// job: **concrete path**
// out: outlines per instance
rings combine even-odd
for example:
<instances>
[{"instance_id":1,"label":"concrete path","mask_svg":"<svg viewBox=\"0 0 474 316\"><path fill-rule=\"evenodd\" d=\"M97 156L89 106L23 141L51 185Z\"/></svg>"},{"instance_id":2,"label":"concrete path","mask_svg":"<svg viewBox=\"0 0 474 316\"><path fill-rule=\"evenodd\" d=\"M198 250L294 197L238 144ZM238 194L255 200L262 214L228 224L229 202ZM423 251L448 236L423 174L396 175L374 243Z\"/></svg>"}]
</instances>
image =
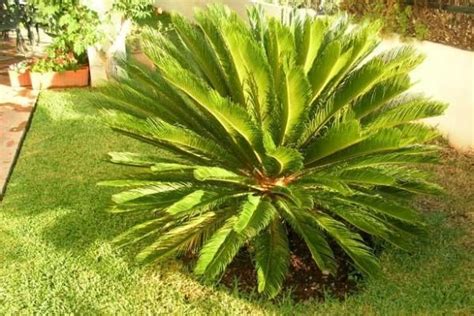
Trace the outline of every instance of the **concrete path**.
<instances>
[{"instance_id":1,"label":"concrete path","mask_svg":"<svg viewBox=\"0 0 474 316\"><path fill-rule=\"evenodd\" d=\"M10 88L8 74L8 66L13 63L17 62L22 59L16 55L14 47L8 43L0 42L0 200L5 193L9 176L10 176L21 147L22 141L27 131L33 110L38 96L38 92L23 88L19 89Z\"/></svg>"}]
</instances>

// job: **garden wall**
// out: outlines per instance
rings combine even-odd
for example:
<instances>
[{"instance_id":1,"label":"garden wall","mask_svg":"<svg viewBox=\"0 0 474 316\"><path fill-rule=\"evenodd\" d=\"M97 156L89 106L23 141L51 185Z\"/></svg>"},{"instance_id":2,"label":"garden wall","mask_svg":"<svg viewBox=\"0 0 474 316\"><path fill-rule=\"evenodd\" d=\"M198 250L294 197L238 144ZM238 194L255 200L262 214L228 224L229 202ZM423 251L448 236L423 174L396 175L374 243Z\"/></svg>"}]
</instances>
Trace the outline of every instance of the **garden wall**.
<instances>
[{"instance_id":1,"label":"garden wall","mask_svg":"<svg viewBox=\"0 0 474 316\"><path fill-rule=\"evenodd\" d=\"M427 41L413 41L412 44L426 55L426 60L420 67L413 72L413 80L418 83L414 86L413 91L422 92L438 100L448 102L450 105L444 116L428 120L427 123L438 127L441 132L445 135L453 146L461 150L474 150L474 52L460 49ZM223 0L219 1L197 0L160 0L157 4L165 10L177 11L187 16L192 16L194 6L202 6L210 2L219 2L227 4L241 15L245 15L245 7L250 2L258 4L258 0L251 1L243 0ZM267 14L277 17L281 17L282 7L271 4L262 4ZM403 44L397 37L383 40L380 50ZM312 10L302 10L301 13L307 13Z\"/></svg>"},{"instance_id":2,"label":"garden wall","mask_svg":"<svg viewBox=\"0 0 474 316\"><path fill-rule=\"evenodd\" d=\"M413 41L415 46L426 55L426 61L414 71L412 78L417 83L412 90L422 92L438 100L448 102L449 106L445 114L441 117L429 119L428 123L437 126L442 133L447 137L452 145L457 148L463 150L474 150L474 52L460 49L445 45L426 41ZM384 40L381 46L381 50L403 44L396 38Z\"/></svg>"},{"instance_id":3,"label":"garden wall","mask_svg":"<svg viewBox=\"0 0 474 316\"><path fill-rule=\"evenodd\" d=\"M214 1L206 0L157 0L156 5L166 11L176 11L182 14L187 17L192 17L195 7L203 7L210 3L221 3L226 5L237 12L243 17L246 13L246 7L250 0L212 0Z\"/></svg>"}]
</instances>

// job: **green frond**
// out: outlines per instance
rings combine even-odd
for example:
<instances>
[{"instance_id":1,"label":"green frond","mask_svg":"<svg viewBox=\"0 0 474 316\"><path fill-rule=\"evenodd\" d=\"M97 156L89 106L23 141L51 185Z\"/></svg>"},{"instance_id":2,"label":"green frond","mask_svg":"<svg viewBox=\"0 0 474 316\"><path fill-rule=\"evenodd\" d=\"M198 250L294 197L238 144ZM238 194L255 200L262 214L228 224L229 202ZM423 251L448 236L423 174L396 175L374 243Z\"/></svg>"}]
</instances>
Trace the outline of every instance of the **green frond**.
<instances>
[{"instance_id":1,"label":"green frond","mask_svg":"<svg viewBox=\"0 0 474 316\"><path fill-rule=\"evenodd\" d=\"M222 74L222 66L219 61L218 57L210 43L199 28L189 22L183 17L174 13L172 16L172 22L175 29L185 44L185 45L190 51L192 56L206 77L206 78L217 91L223 96L227 96L227 88L225 84L225 79Z\"/></svg>"},{"instance_id":2,"label":"green frond","mask_svg":"<svg viewBox=\"0 0 474 316\"><path fill-rule=\"evenodd\" d=\"M309 190L314 189L324 189L325 192L335 192L339 193L343 195L352 195L353 191L348 184L344 183L344 182L337 179L331 179L325 176L319 176L311 175L309 176L305 176L300 179L299 183L305 188Z\"/></svg>"},{"instance_id":3,"label":"green frond","mask_svg":"<svg viewBox=\"0 0 474 316\"><path fill-rule=\"evenodd\" d=\"M346 168L359 168L373 166L388 165L411 164L431 164L439 161L438 148L410 146L402 149L399 149L393 152L375 154L353 159L347 162L343 161L338 164L334 164L332 168L336 168L342 164Z\"/></svg>"},{"instance_id":4,"label":"green frond","mask_svg":"<svg viewBox=\"0 0 474 316\"><path fill-rule=\"evenodd\" d=\"M342 199L349 202L365 207L373 211L384 214L403 221L411 223L418 223L421 221L421 217L417 212L410 208L388 200L373 196L365 195L355 195L348 197L343 197Z\"/></svg>"},{"instance_id":5,"label":"green frond","mask_svg":"<svg viewBox=\"0 0 474 316\"><path fill-rule=\"evenodd\" d=\"M270 66L267 61L263 47L256 42L247 32L241 33L241 28L233 25L223 29L223 36L225 40L240 80L241 88L246 96L253 105L253 110L256 114L257 121L261 126L266 116L270 114L268 97L274 89L270 71Z\"/></svg>"},{"instance_id":6,"label":"green frond","mask_svg":"<svg viewBox=\"0 0 474 316\"><path fill-rule=\"evenodd\" d=\"M379 262L371 251L369 247L365 245L360 235L351 231L342 223L322 213L319 212L314 215L316 221L328 234L334 238L339 245L351 258L359 269L369 276L375 276L380 274L380 269Z\"/></svg>"},{"instance_id":7,"label":"green frond","mask_svg":"<svg viewBox=\"0 0 474 316\"><path fill-rule=\"evenodd\" d=\"M248 178L237 174L233 172L222 168L214 167L197 167L194 171L195 178L199 181L210 181L227 182L236 184L240 184L244 185L244 184L248 183Z\"/></svg>"},{"instance_id":8,"label":"green frond","mask_svg":"<svg viewBox=\"0 0 474 316\"><path fill-rule=\"evenodd\" d=\"M180 67L174 62L167 62L159 66L168 81L174 86L191 98L199 109L205 113L213 127L209 127L209 132L214 134L220 132L222 139L227 139L226 143L231 146L235 147L234 151L238 156L242 155L247 161L253 165L258 165L260 160L259 154L262 150L262 143L261 134L256 126L252 121L250 115L242 108L210 89L191 72Z\"/></svg>"},{"instance_id":9,"label":"green frond","mask_svg":"<svg viewBox=\"0 0 474 316\"><path fill-rule=\"evenodd\" d=\"M234 226L235 231L240 234L244 234L247 238L251 238L255 236L271 222L276 215L276 211L272 204L268 201L262 199L261 197L257 196L248 195L247 199L242 205L241 211L236 222Z\"/></svg>"},{"instance_id":10,"label":"green frond","mask_svg":"<svg viewBox=\"0 0 474 316\"><path fill-rule=\"evenodd\" d=\"M399 149L400 143L401 131L394 129L383 129L355 144L311 164L308 164L309 167L314 165L319 166L333 164L338 162L345 161L363 156L393 151Z\"/></svg>"},{"instance_id":11,"label":"green frond","mask_svg":"<svg viewBox=\"0 0 474 316\"><path fill-rule=\"evenodd\" d=\"M334 195L328 194L318 194L318 201L321 207L328 210L332 213L344 220L351 225L364 232L389 242L402 249L407 250L411 250L412 246L412 240L416 237L409 232L405 232L402 228L398 228L396 222L387 220L387 217L378 215L367 211L352 204L337 199Z\"/></svg>"},{"instance_id":12,"label":"green frond","mask_svg":"<svg viewBox=\"0 0 474 316\"><path fill-rule=\"evenodd\" d=\"M274 83L276 87L282 80L282 67L291 65L295 59L295 40L289 27L279 22L273 18L269 18L267 31L264 37L264 45L268 61L272 70Z\"/></svg>"},{"instance_id":13,"label":"green frond","mask_svg":"<svg viewBox=\"0 0 474 316\"><path fill-rule=\"evenodd\" d=\"M211 159L215 161L223 161L223 157L227 163L236 163L235 158L214 142L199 135L189 130L160 121L146 120L142 120L126 114L114 112L108 112L105 117L110 127L122 133L149 143L159 145L163 150L170 151L172 154L198 164L204 164Z\"/></svg>"},{"instance_id":14,"label":"green frond","mask_svg":"<svg viewBox=\"0 0 474 316\"><path fill-rule=\"evenodd\" d=\"M360 126L358 121L352 120L335 126L328 129L324 136L318 138L309 145L305 152L305 163L309 164L331 155L349 147L363 140Z\"/></svg>"},{"instance_id":15,"label":"green frond","mask_svg":"<svg viewBox=\"0 0 474 316\"><path fill-rule=\"evenodd\" d=\"M225 270L226 266L230 263L244 243L246 239L244 236L236 232L233 228L237 220L236 215L227 220L226 224L216 232L211 237L202 247L199 258L196 264L194 271L197 275L203 275L210 279L214 279L220 275Z\"/></svg>"},{"instance_id":16,"label":"green frond","mask_svg":"<svg viewBox=\"0 0 474 316\"><path fill-rule=\"evenodd\" d=\"M122 180L110 180L102 181L97 183L98 186L115 187L136 187L151 186L159 184L161 182L154 180L140 180L128 179L124 179Z\"/></svg>"},{"instance_id":17,"label":"green frond","mask_svg":"<svg viewBox=\"0 0 474 316\"><path fill-rule=\"evenodd\" d=\"M321 53L315 61L311 69L308 74L308 78L311 85L311 89L312 91L310 101L311 103L315 101L322 91L334 76L340 71L347 61L350 54L342 55L341 49L342 51L341 42L335 41L329 44Z\"/></svg>"},{"instance_id":18,"label":"green frond","mask_svg":"<svg viewBox=\"0 0 474 316\"><path fill-rule=\"evenodd\" d=\"M304 240L310 251L313 259L321 270L325 273L330 273L334 274L336 271L336 265L333 252L331 248L327 242L323 233L317 226L315 218L309 212L301 210L292 210L287 204L282 201L277 201L277 209L281 215L301 237Z\"/></svg>"},{"instance_id":19,"label":"green frond","mask_svg":"<svg viewBox=\"0 0 474 316\"><path fill-rule=\"evenodd\" d=\"M197 190L187 195L178 201L169 206L166 210L167 213L174 215L179 213L188 211L194 208L205 200L216 196L211 192L207 192L203 190Z\"/></svg>"},{"instance_id":20,"label":"green frond","mask_svg":"<svg viewBox=\"0 0 474 316\"><path fill-rule=\"evenodd\" d=\"M409 77L406 73L402 75L395 76L380 82L367 92L356 100L354 102L351 108L354 112L357 119L361 119L379 108L392 99L408 90L411 85Z\"/></svg>"},{"instance_id":21,"label":"green frond","mask_svg":"<svg viewBox=\"0 0 474 316\"><path fill-rule=\"evenodd\" d=\"M440 132L433 127L423 123L409 123L407 124L398 125L397 127L402 133L402 137L405 141L404 140L405 145L418 144L423 143L427 143L441 136Z\"/></svg>"},{"instance_id":22,"label":"green frond","mask_svg":"<svg viewBox=\"0 0 474 316\"><path fill-rule=\"evenodd\" d=\"M289 267L290 251L287 237L287 233L279 218L275 218L269 225L255 240L255 261L257 270L258 288L258 293L264 293L271 298L275 297L279 293Z\"/></svg>"},{"instance_id":23,"label":"green frond","mask_svg":"<svg viewBox=\"0 0 474 316\"><path fill-rule=\"evenodd\" d=\"M163 259L175 254L180 251L186 250L193 241L208 230L213 224L226 218L229 216L223 213L208 212L181 224L162 234L158 239L138 253L136 257L140 262L146 263L150 263L159 259Z\"/></svg>"},{"instance_id":24,"label":"green frond","mask_svg":"<svg viewBox=\"0 0 474 316\"><path fill-rule=\"evenodd\" d=\"M297 64L302 66L305 74L307 74L311 68L317 56L322 43L323 42L324 32L327 27L327 21L322 19L317 19L313 20L307 19L303 23L303 27L302 32L298 32L295 36L301 35L301 41L297 41L297 50L298 54L297 59Z\"/></svg>"},{"instance_id":25,"label":"green frond","mask_svg":"<svg viewBox=\"0 0 474 316\"><path fill-rule=\"evenodd\" d=\"M160 156L156 155L143 154L126 152L111 152L107 154L109 155L110 161L114 163L132 166L143 167L150 167L157 163L168 163L177 161L175 157L166 158L161 155Z\"/></svg>"},{"instance_id":26,"label":"green frond","mask_svg":"<svg viewBox=\"0 0 474 316\"><path fill-rule=\"evenodd\" d=\"M286 147L279 147L274 150L268 152L269 160L267 164L267 169L269 174L276 175L281 175L287 173L295 172L300 170L303 166L303 158L300 152L294 149Z\"/></svg>"},{"instance_id":27,"label":"green frond","mask_svg":"<svg viewBox=\"0 0 474 316\"><path fill-rule=\"evenodd\" d=\"M281 106L281 113L280 126L281 126L279 138L276 142L278 144L290 144L296 140L299 135L307 116L307 104L310 91L310 87L302 68L293 67L291 70L282 69L282 80L278 90L280 91L279 95L279 99Z\"/></svg>"},{"instance_id":28,"label":"green frond","mask_svg":"<svg viewBox=\"0 0 474 316\"><path fill-rule=\"evenodd\" d=\"M394 184L396 181L396 179L382 169L372 168L357 168L359 169L346 170L342 172L338 175L342 181L349 183L355 184L366 185L373 185L388 186Z\"/></svg>"},{"instance_id":29,"label":"green frond","mask_svg":"<svg viewBox=\"0 0 474 316\"><path fill-rule=\"evenodd\" d=\"M243 87L237 71L236 65L230 52L222 31L224 25L226 25L235 19L235 14L230 13L228 9L221 6L212 5L206 10L197 10L195 17L204 33L212 44L218 56L224 70L224 74L228 89L229 94L235 102L243 106L246 104Z\"/></svg>"},{"instance_id":30,"label":"green frond","mask_svg":"<svg viewBox=\"0 0 474 316\"><path fill-rule=\"evenodd\" d=\"M127 202L134 201L147 197L163 193L172 192L177 192L184 188L189 188L190 186L189 184L169 183L161 183L151 186L143 187L119 193L113 195L112 200L117 204L122 204Z\"/></svg>"},{"instance_id":31,"label":"green frond","mask_svg":"<svg viewBox=\"0 0 474 316\"><path fill-rule=\"evenodd\" d=\"M387 186L392 185L396 183L396 178L391 175L390 173L385 171L386 170L370 167L364 168L350 169L329 173L323 172L317 173L318 177L322 177L337 181L343 182L348 184L367 185L373 186L374 185Z\"/></svg>"},{"instance_id":32,"label":"green frond","mask_svg":"<svg viewBox=\"0 0 474 316\"><path fill-rule=\"evenodd\" d=\"M446 103L431 101L425 98L416 98L406 103L397 104L397 103L385 110L381 110L376 117L369 121L365 121L368 129L390 128L402 124L430 117L442 115L447 107Z\"/></svg>"},{"instance_id":33,"label":"green frond","mask_svg":"<svg viewBox=\"0 0 474 316\"><path fill-rule=\"evenodd\" d=\"M158 234L164 229L168 219L164 218L156 218L149 220L134 226L123 233L119 235L112 240L112 243L120 247L124 247L131 244L136 243L140 241L150 237Z\"/></svg>"}]
</instances>

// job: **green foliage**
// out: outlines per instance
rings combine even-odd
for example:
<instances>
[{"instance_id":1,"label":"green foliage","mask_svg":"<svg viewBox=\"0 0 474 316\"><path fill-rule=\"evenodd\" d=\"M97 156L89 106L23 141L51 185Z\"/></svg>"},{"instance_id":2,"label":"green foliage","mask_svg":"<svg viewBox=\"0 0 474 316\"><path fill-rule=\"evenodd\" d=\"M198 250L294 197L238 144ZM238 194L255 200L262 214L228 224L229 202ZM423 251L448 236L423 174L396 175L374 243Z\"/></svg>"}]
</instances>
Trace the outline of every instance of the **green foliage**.
<instances>
[{"instance_id":1,"label":"green foliage","mask_svg":"<svg viewBox=\"0 0 474 316\"><path fill-rule=\"evenodd\" d=\"M86 62L86 51L88 47L96 43L101 38L98 29L100 22L97 13L82 5L76 0L66 0L62 1L48 0L35 0L32 2L36 10L37 20L42 24L46 32L53 37L53 41L50 47L50 52L60 51L66 53L73 53L80 63Z\"/></svg>"},{"instance_id":2,"label":"green foliage","mask_svg":"<svg viewBox=\"0 0 474 316\"><path fill-rule=\"evenodd\" d=\"M121 13L123 17L131 20L138 24L143 24L154 15L155 9L153 0L115 0L112 6L113 11Z\"/></svg>"},{"instance_id":3,"label":"green foliage","mask_svg":"<svg viewBox=\"0 0 474 316\"><path fill-rule=\"evenodd\" d=\"M137 212L149 219L118 239L118 245L139 242L145 248L136 256L142 261L161 260L177 253L201 250L194 272L208 279L217 279L242 247L247 247L255 258L260 291L272 297L279 293L288 266L287 229L295 231L307 245L316 264L326 273L336 273L337 265L332 247L340 247L363 273L371 276L381 274L378 260L360 234L365 233L406 249L424 226L416 212L407 206L407 199L418 193L439 193L439 187L429 183L429 176L414 169L415 163L433 163L436 148L422 144L432 138L435 133L414 121L444 113L445 105L409 93L410 80L407 74L424 59L410 47L402 47L372 56L378 44L378 24L350 25L345 16L294 19L288 24L264 16L258 8L251 9L251 27L226 7L212 6L197 13L196 24L178 15L172 15L173 32L161 33L149 29L144 44L145 50L156 66L156 71L131 63L122 65L127 75L99 91L91 100L107 109L104 113L108 123L114 130L159 148L159 154L111 153L113 163L134 166L134 177L106 183L129 188L114 196L113 212Z\"/></svg>"},{"instance_id":4,"label":"green foliage","mask_svg":"<svg viewBox=\"0 0 474 316\"><path fill-rule=\"evenodd\" d=\"M50 52L47 57L42 58L32 61L31 68L31 72L37 72L41 73L53 71L54 72L61 72L71 70L77 70L80 66L77 60L72 53L65 54L60 51Z\"/></svg>"}]
</instances>

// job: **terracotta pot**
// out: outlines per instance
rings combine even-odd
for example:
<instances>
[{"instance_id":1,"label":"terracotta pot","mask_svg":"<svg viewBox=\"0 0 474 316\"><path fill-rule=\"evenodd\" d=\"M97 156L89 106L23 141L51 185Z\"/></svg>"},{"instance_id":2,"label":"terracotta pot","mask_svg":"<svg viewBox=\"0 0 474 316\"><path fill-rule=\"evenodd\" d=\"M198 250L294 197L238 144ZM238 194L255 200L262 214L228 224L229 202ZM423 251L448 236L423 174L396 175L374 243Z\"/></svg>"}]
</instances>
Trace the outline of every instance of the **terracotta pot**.
<instances>
[{"instance_id":1,"label":"terracotta pot","mask_svg":"<svg viewBox=\"0 0 474 316\"><path fill-rule=\"evenodd\" d=\"M53 72L39 73L31 72L31 81L33 89L38 90L53 88L76 87L81 87L89 85L89 67L87 66L74 71L57 72Z\"/></svg>"},{"instance_id":2,"label":"terracotta pot","mask_svg":"<svg viewBox=\"0 0 474 316\"><path fill-rule=\"evenodd\" d=\"M29 71L23 72L25 73L20 73L16 71L9 70L8 72L9 76L10 82L11 87L17 88L22 87L31 86L30 72Z\"/></svg>"}]
</instances>

